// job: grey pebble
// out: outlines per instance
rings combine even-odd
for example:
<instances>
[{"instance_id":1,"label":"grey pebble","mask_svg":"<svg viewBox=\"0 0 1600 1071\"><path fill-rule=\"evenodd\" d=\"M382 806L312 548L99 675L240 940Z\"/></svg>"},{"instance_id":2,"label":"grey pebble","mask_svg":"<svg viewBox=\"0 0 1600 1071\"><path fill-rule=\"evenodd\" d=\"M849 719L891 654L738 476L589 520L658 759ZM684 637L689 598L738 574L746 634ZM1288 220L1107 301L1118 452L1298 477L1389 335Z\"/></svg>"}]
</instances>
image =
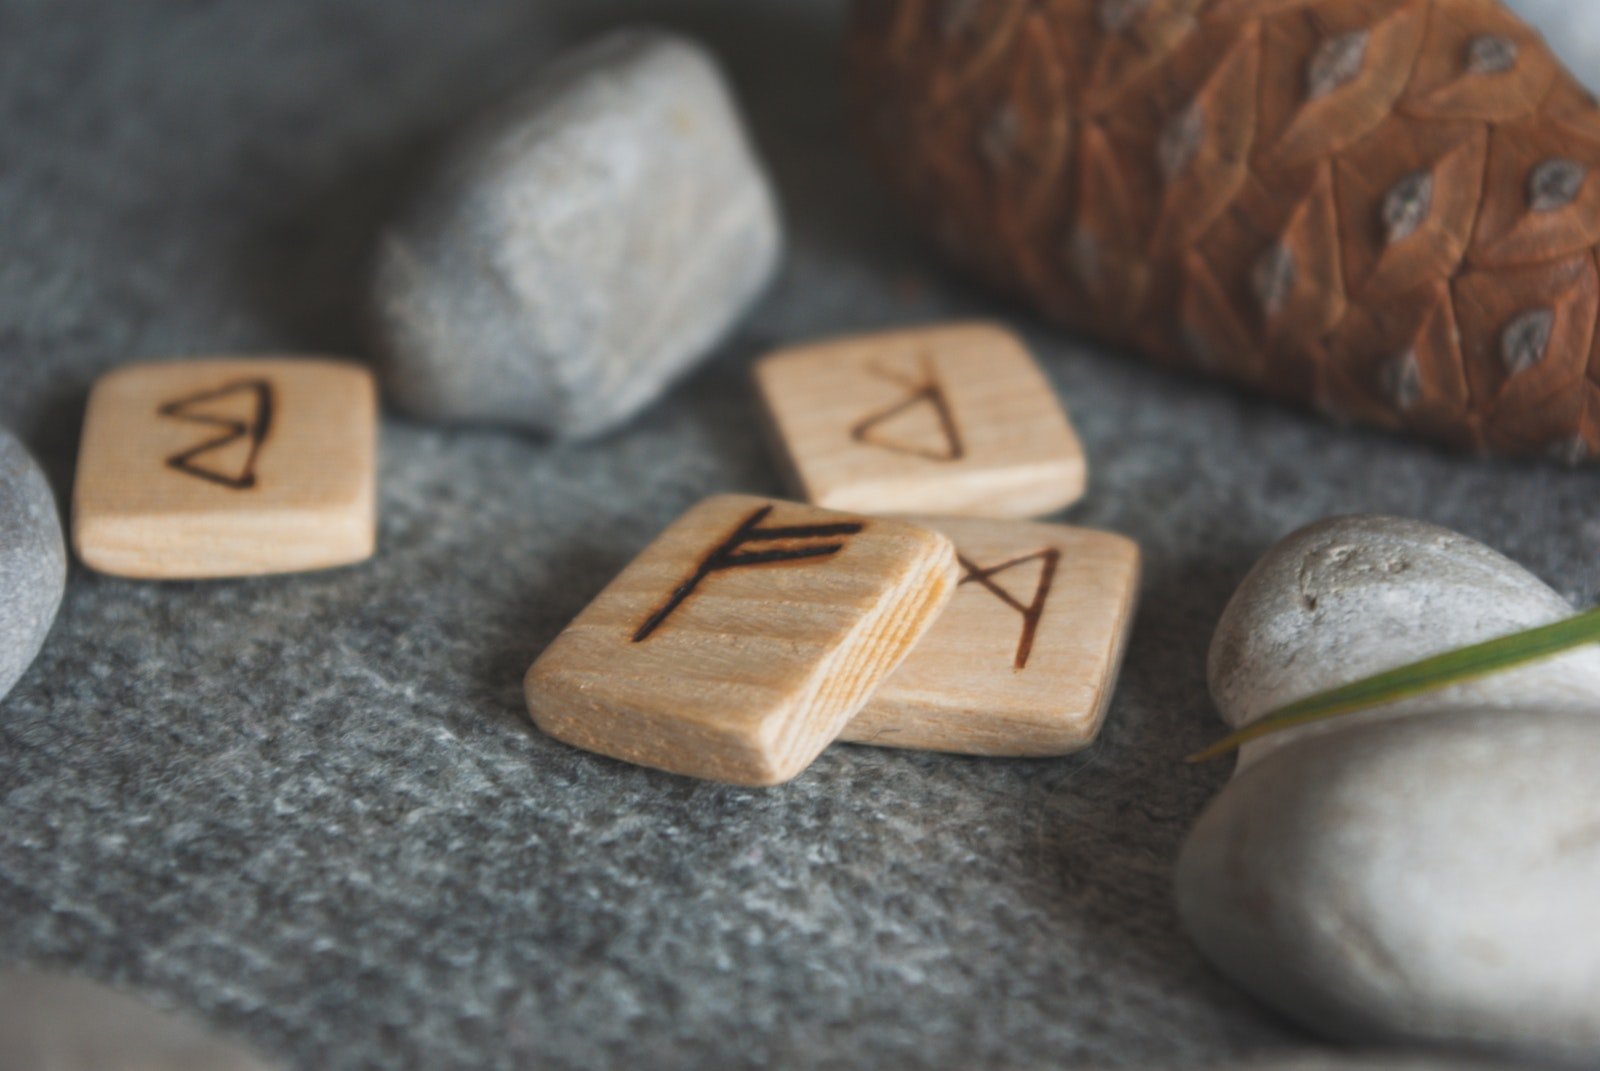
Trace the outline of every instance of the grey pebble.
<instances>
[{"instance_id":1,"label":"grey pebble","mask_svg":"<svg viewBox=\"0 0 1600 1071\"><path fill-rule=\"evenodd\" d=\"M1219 969L1266 1002L1323 1033L1360 1041L1442 1042L1593 1065L1600 1057L1600 862L1600 655L1587 648L1465 685L1266 738L1248 748L1232 781L1208 807L1184 846L1176 876L1180 913L1191 936ZM1513 561L1457 533L1400 518L1361 516L1326 521L1283 539L1250 572L1223 615L1210 651L1211 688L1226 722L1247 726L1284 703L1443 651L1571 615L1567 601Z\"/></svg>"},{"instance_id":2,"label":"grey pebble","mask_svg":"<svg viewBox=\"0 0 1600 1071\"><path fill-rule=\"evenodd\" d=\"M7 431L0 427L0 699L7 694L37 656L52 625L62 598L66 574L65 546L55 499L46 477L22 444Z\"/></svg>"},{"instance_id":3,"label":"grey pebble","mask_svg":"<svg viewBox=\"0 0 1600 1071\"><path fill-rule=\"evenodd\" d=\"M715 346L766 286L781 256L781 226L773 192L750 145L728 87L711 56L692 41L659 30L620 30L552 65L533 85L466 131L406 213L381 239L374 283L386 388L397 405L422 419L512 425L559 437L584 437L610 430L644 408Z\"/></svg>"},{"instance_id":4,"label":"grey pebble","mask_svg":"<svg viewBox=\"0 0 1600 1071\"><path fill-rule=\"evenodd\" d=\"M269 1064L208 1034L197 1025L90 981L61 975L15 971L0 975L0 1071L270 1071Z\"/></svg>"},{"instance_id":5,"label":"grey pebble","mask_svg":"<svg viewBox=\"0 0 1600 1071\"><path fill-rule=\"evenodd\" d=\"M1563 597L1517 563L1470 538L1441 527L1395 516L1356 515L1329 519L1297 531L1276 544L1250 571L1226 607L1211 642L1208 673L1211 693L1224 720L1238 729L1286 704L1402 664L1571 616L1575 611ZM1269 737L1245 749L1245 766L1293 740L1364 722L1399 717L1445 704L1512 710L1595 706L1600 693L1600 649L1582 648L1552 659L1366 713Z\"/></svg>"}]
</instances>

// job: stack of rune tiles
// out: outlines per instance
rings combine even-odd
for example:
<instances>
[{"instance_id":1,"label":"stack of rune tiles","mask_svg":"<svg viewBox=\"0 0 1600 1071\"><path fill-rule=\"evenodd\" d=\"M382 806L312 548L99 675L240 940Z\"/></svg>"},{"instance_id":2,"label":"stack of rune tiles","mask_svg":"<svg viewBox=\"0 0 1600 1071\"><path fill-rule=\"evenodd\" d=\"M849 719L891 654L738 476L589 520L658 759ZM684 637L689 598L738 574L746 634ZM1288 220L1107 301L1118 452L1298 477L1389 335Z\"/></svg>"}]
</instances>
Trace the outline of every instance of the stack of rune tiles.
<instances>
[{"instance_id":1,"label":"stack of rune tiles","mask_svg":"<svg viewBox=\"0 0 1600 1071\"><path fill-rule=\"evenodd\" d=\"M1065 508L1083 494L1086 468L1080 444L1047 381L1017 339L994 326L962 325L900 331L785 350L760 361L755 376L773 440L801 503L736 495L715 496L692 508L637 557L547 648L526 675L531 717L548 734L596 752L682 774L741 784L772 785L794 778L833 740L995 756L1055 756L1083 748L1096 736L1116 680L1138 580L1138 550L1130 540L1112 534L1025 520Z\"/></svg>"},{"instance_id":2,"label":"stack of rune tiles","mask_svg":"<svg viewBox=\"0 0 1600 1071\"><path fill-rule=\"evenodd\" d=\"M800 501L717 495L693 508L638 557L546 650L526 676L529 711L547 733L591 750L668 771L742 784L775 784L794 777L834 740L984 755L1057 755L1083 748L1096 736L1114 685L1137 583L1138 549L1122 536L1027 520L1068 506L1086 483L1082 449L1047 381L1017 339L995 327L971 325L901 331L792 349L764 358L755 375L773 439ZM324 568L361 561L374 552L377 400L370 373L349 363L304 358L248 357L135 364L104 376L90 397L75 493L73 538L84 563L105 573L148 579L227 577Z\"/></svg>"}]
</instances>

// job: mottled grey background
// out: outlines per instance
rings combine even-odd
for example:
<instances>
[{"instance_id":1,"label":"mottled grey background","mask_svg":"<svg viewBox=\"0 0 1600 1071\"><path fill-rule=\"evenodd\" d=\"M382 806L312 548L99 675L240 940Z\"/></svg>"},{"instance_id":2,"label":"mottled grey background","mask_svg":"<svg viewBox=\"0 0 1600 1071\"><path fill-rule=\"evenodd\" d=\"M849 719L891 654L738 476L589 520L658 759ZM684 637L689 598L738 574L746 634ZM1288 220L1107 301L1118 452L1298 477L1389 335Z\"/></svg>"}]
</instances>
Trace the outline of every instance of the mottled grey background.
<instances>
[{"instance_id":1,"label":"mottled grey background","mask_svg":"<svg viewBox=\"0 0 1600 1071\"><path fill-rule=\"evenodd\" d=\"M0 962L66 967L189 1011L298 1068L747 1067L1029 1068L1200 1062L1315 1045L1209 972L1178 929L1169 885L1177 845L1227 769L1183 767L1178 757L1219 733L1203 688L1204 647L1227 594L1259 552L1290 528L1340 510L1393 510L1453 526L1503 549L1580 601L1600 590L1598 476L1452 457L1177 377L1048 329L946 274L896 215L850 148L837 87L840 2L733 0L10 0L0 7L0 415L36 449L65 496L87 384L117 362L182 353L293 350L362 353L362 267L372 235L440 136L572 42L641 16L701 34L729 64L786 204L792 251L777 286L715 362L621 435L559 450L515 434L384 424L381 554L370 564L326 574L242 582L141 584L75 572L53 639L0 711ZM1147 585L1122 685L1100 745L1061 761L986 761L839 746L781 790L733 790L628 767L544 740L524 718L518 678L542 645L667 519L711 491L780 489L759 437L745 365L771 345L836 332L970 315L1005 317L1029 336L1069 404L1092 457L1092 491L1070 519L1135 535L1147 551Z\"/></svg>"}]
</instances>

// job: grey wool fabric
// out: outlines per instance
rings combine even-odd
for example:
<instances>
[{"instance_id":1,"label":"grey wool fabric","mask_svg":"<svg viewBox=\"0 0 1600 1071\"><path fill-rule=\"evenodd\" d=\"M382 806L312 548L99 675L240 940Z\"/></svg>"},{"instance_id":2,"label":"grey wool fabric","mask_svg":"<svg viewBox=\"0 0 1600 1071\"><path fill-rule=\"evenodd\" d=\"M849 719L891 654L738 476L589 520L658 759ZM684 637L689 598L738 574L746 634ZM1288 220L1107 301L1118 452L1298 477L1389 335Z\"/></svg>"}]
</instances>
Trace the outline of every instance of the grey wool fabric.
<instances>
[{"instance_id":1,"label":"grey wool fabric","mask_svg":"<svg viewBox=\"0 0 1600 1071\"><path fill-rule=\"evenodd\" d=\"M838 86L842 5L834 0L276 0L6 0L0 12L0 417L36 454L65 497L88 384L121 361L189 353L370 352L363 311L375 238L454 132L556 55L622 24L652 20L700 39L726 67L784 205L789 253L773 288L709 363L636 421L596 442L556 446L516 432L435 427L392 416L384 421L379 556L348 570L246 581L154 584L100 578L75 565L51 640L0 707L0 964L74 972L183 1014L289 1068L943 1068L1214 1067L1323 1054L1325 1044L1250 999L1205 965L1180 928L1172 892L1178 846L1229 766L1186 767L1179 759L1223 732L1205 692L1206 646L1229 593L1273 540L1323 515L1367 511L1416 516L1457 529L1513 557L1580 606L1600 592L1600 505L1595 474L1460 458L1377 433L1353 432L1207 382L1168 374L1022 315L939 266L857 158ZM836 745L793 784L762 792L688 781L582 753L540 736L523 711L520 675L561 626L670 519L707 493L782 489L762 442L747 364L775 346L835 333L985 316L1010 322L1031 344L1072 413L1092 463L1089 495L1066 518L1139 539L1147 577L1122 681L1098 745L1067 760L991 761Z\"/></svg>"}]
</instances>

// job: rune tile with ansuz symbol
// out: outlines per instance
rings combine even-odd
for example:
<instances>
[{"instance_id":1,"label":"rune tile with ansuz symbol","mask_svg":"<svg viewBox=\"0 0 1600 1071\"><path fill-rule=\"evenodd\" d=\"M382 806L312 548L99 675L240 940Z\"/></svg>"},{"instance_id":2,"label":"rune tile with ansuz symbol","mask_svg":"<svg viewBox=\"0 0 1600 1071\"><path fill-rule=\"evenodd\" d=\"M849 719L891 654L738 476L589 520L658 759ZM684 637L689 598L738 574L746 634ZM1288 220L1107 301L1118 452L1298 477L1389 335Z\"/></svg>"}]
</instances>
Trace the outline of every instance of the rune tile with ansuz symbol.
<instances>
[{"instance_id":1,"label":"rune tile with ansuz symbol","mask_svg":"<svg viewBox=\"0 0 1600 1071\"><path fill-rule=\"evenodd\" d=\"M1115 686L1138 590L1140 556L1136 544L1121 535L1071 526L965 518L910 517L911 522L944 533L955 543L962 572L956 594L939 621L840 736L842 740L886 746L990 755L1062 755L1086 747L1097 735Z\"/></svg>"}]
</instances>

